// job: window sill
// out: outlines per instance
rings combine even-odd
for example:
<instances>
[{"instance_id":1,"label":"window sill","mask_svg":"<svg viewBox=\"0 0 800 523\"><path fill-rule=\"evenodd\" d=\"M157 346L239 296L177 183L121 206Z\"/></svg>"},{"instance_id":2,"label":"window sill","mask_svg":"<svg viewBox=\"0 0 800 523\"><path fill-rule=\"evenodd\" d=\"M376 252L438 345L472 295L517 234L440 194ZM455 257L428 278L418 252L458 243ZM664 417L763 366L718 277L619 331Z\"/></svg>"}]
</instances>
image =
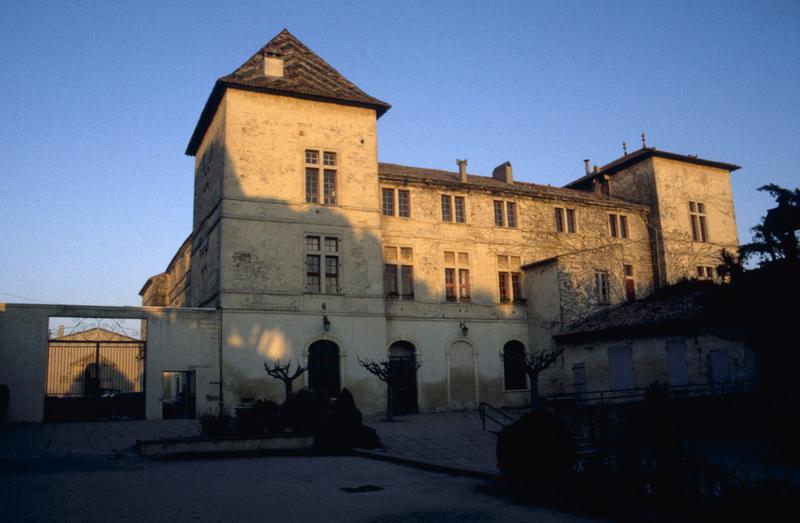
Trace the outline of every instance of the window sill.
<instances>
[{"instance_id":1,"label":"window sill","mask_svg":"<svg viewBox=\"0 0 800 523\"><path fill-rule=\"evenodd\" d=\"M504 388L503 393L515 393L530 392L530 388L526 388L528 389L505 389Z\"/></svg>"}]
</instances>

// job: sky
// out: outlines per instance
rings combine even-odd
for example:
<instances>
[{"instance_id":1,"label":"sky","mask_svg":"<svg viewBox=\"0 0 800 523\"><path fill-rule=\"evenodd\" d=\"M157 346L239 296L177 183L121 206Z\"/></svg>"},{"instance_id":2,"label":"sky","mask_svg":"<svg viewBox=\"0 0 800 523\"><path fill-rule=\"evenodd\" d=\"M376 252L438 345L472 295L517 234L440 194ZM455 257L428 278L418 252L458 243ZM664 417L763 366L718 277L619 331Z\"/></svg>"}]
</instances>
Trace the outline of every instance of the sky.
<instances>
[{"instance_id":1,"label":"sky","mask_svg":"<svg viewBox=\"0 0 800 523\"><path fill-rule=\"evenodd\" d=\"M601 166L621 155L624 140L632 151L641 146L640 132L646 131L648 146L743 166L731 176L740 242L774 201L756 188L769 182L795 189L800 183L800 1L592 2L371 1L367 2L25 1L0 0L0 302L129 305L140 304L138 293L148 276L162 272L192 227L193 159L183 153L215 79L236 69L284 27L366 92L393 105L379 122L379 161L456 171L455 158L468 158L471 173L489 175L495 166L509 159L517 180L561 186L582 175L584 157Z\"/></svg>"}]
</instances>

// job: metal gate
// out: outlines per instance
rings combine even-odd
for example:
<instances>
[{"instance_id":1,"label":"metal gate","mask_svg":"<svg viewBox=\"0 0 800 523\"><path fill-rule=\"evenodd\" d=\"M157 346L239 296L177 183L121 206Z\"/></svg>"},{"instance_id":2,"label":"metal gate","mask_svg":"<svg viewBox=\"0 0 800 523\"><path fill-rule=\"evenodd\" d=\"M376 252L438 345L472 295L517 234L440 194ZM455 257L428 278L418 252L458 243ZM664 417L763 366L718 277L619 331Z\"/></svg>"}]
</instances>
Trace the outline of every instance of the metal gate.
<instances>
[{"instance_id":1,"label":"metal gate","mask_svg":"<svg viewBox=\"0 0 800 523\"><path fill-rule=\"evenodd\" d=\"M88 340L50 340L49 345L45 405L45 419L62 421L73 420L144 418L144 378L145 342L129 339L96 341Z\"/></svg>"}]
</instances>

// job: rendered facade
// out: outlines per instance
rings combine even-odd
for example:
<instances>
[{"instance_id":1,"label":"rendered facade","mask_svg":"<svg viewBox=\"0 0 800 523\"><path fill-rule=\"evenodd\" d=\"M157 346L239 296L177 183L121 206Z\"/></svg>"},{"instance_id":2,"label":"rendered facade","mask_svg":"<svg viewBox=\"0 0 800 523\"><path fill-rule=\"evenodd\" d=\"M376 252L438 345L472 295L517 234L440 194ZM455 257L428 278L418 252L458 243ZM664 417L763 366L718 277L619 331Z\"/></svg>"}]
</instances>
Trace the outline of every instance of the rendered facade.
<instances>
[{"instance_id":1,"label":"rendered facade","mask_svg":"<svg viewBox=\"0 0 800 523\"><path fill-rule=\"evenodd\" d=\"M379 359L413 357L422 364L400 395L407 411L473 408L483 401L499 406L524 405L529 397L526 378L504 364L503 356L555 347L554 337L581 320L625 302L647 297L658 287L686 278L714 278L721 250L739 247L729 175L739 166L643 147L596 169L586 166L585 175L563 188L515 181L511 163L505 161L485 176L470 174L464 159L453 172L378 162L377 122L390 105L364 93L285 30L231 74L217 80L185 153L195 157L193 231L164 272L149 279L141 291L144 306L216 308L220 324L221 389L226 406L262 396L282 400L282 384L268 377L262 364L277 359L307 362L305 384L334 391L347 386L365 412L379 412L384 406L384 385L359 366L357 356ZM575 387L573 369L583 349L575 345L540 380L542 393L569 392ZM670 361L664 356L661 370L656 362L635 384L668 375ZM598 379L598 388L615 385ZM713 336L713 345L729 343Z\"/></svg>"}]
</instances>

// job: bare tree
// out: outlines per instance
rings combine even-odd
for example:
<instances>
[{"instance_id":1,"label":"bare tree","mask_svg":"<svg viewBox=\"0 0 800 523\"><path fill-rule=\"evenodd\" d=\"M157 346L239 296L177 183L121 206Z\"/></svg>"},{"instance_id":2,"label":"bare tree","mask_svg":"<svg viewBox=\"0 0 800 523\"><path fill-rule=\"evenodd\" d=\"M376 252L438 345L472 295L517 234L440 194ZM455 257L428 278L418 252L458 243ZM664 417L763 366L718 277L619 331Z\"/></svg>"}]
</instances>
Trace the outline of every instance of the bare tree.
<instances>
[{"instance_id":1,"label":"bare tree","mask_svg":"<svg viewBox=\"0 0 800 523\"><path fill-rule=\"evenodd\" d=\"M358 363L369 372L377 377L387 385L387 404L386 411L387 420L391 421L393 418L393 390L399 378L407 372L416 371L421 365L420 361L416 361L411 365L392 365L391 361L385 360L374 360L370 358L363 359L359 356L357 356Z\"/></svg>"},{"instance_id":2,"label":"bare tree","mask_svg":"<svg viewBox=\"0 0 800 523\"><path fill-rule=\"evenodd\" d=\"M293 373L291 370L292 361L290 359L286 365L281 365L279 359L276 359L271 368L267 362L264 363L265 371L272 377L280 380L284 383L285 389L285 399L289 398L292 392L292 382L307 370L307 366L304 366L299 363Z\"/></svg>"},{"instance_id":3,"label":"bare tree","mask_svg":"<svg viewBox=\"0 0 800 523\"><path fill-rule=\"evenodd\" d=\"M512 363L521 365L528 376L530 381L531 410L538 410L540 407L540 401L538 387L538 382L539 374L551 366L563 352L564 348L558 348L554 349L547 349L532 353L523 353L522 358L515 358ZM501 359L505 361L505 355L501 353Z\"/></svg>"}]
</instances>

